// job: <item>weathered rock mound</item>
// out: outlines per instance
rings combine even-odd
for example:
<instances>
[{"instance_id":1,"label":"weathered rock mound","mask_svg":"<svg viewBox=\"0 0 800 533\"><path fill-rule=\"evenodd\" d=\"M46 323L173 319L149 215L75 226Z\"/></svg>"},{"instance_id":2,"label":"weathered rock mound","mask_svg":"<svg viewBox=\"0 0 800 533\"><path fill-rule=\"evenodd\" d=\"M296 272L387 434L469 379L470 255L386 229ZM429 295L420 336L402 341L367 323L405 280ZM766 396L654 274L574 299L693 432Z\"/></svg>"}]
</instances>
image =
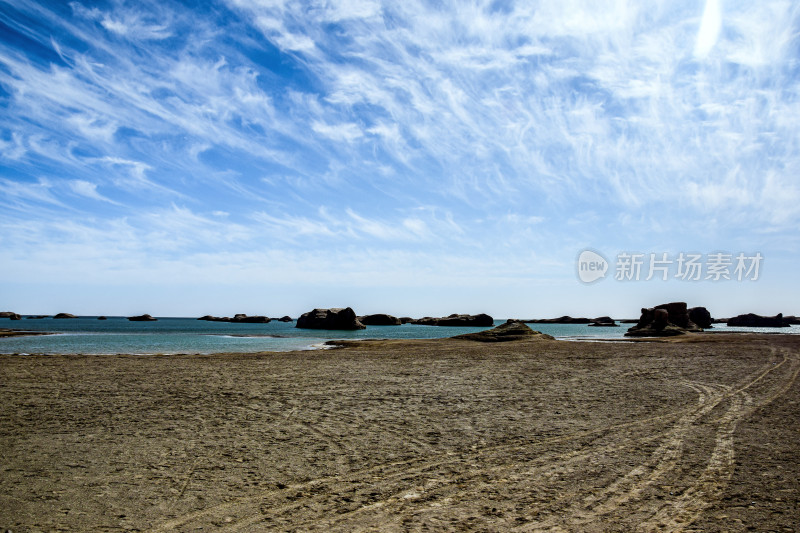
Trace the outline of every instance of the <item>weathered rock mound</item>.
<instances>
[{"instance_id":1,"label":"weathered rock mound","mask_svg":"<svg viewBox=\"0 0 800 533\"><path fill-rule=\"evenodd\" d=\"M276 319L277 321L282 322L292 322L293 320L292 318L287 315L285 315L281 317Z\"/></svg>"},{"instance_id":2,"label":"weathered rock mound","mask_svg":"<svg viewBox=\"0 0 800 533\"><path fill-rule=\"evenodd\" d=\"M374 326L401 325L402 323L400 319L391 315L385 314L373 314L359 317L358 320L365 325L370 326Z\"/></svg>"},{"instance_id":3,"label":"weathered rock mound","mask_svg":"<svg viewBox=\"0 0 800 533\"><path fill-rule=\"evenodd\" d=\"M143 315L128 317L129 322L130 321L157 321L157 319L148 314L143 314Z\"/></svg>"},{"instance_id":4,"label":"weathered rock mound","mask_svg":"<svg viewBox=\"0 0 800 533\"><path fill-rule=\"evenodd\" d=\"M353 330L364 329L367 327L360 322L352 308L348 307L347 308L315 309L300 316L297 321L295 328L316 329L343 330Z\"/></svg>"},{"instance_id":5,"label":"weathered rock mound","mask_svg":"<svg viewBox=\"0 0 800 533\"><path fill-rule=\"evenodd\" d=\"M730 318L727 322L727 326L746 327L789 327L791 324L786 321L781 312L773 317L763 316L749 313Z\"/></svg>"},{"instance_id":6,"label":"weathered rock mound","mask_svg":"<svg viewBox=\"0 0 800 533\"><path fill-rule=\"evenodd\" d=\"M455 336L451 338L457 339L470 340L481 342L501 342L514 341L535 338L554 340L552 336L533 330L524 323L519 321L510 320L501 325L486 331Z\"/></svg>"},{"instance_id":7,"label":"weathered rock mound","mask_svg":"<svg viewBox=\"0 0 800 533\"><path fill-rule=\"evenodd\" d=\"M411 321L411 323L421 325L443 326L450 327L490 327L494 325L494 319L486 314L482 313L477 315L461 314L452 314L446 317L432 318L434 317L425 317Z\"/></svg>"},{"instance_id":8,"label":"weathered rock mound","mask_svg":"<svg viewBox=\"0 0 800 533\"><path fill-rule=\"evenodd\" d=\"M625 336L671 336L684 334L688 332L699 332L703 330L690 320L686 302L673 302L650 308L642 308L639 322L625 333Z\"/></svg>"},{"instance_id":9,"label":"weathered rock mound","mask_svg":"<svg viewBox=\"0 0 800 533\"><path fill-rule=\"evenodd\" d=\"M73 319L78 318L78 317L69 313L58 313L52 318L57 319Z\"/></svg>"}]
</instances>

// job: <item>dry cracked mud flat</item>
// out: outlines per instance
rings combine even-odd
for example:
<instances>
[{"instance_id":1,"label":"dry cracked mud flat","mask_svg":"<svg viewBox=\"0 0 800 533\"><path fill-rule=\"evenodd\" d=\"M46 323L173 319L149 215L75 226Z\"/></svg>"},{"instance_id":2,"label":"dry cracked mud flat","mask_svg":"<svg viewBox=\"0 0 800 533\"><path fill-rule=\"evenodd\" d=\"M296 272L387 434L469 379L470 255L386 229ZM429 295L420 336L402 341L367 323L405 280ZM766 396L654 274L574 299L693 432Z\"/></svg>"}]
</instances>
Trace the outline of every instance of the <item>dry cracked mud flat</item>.
<instances>
[{"instance_id":1,"label":"dry cracked mud flat","mask_svg":"<svg viewBox=\"0 0 800 533\"><path fill-rule=\"evenodd\" d=\"M0 529L15 531L608 531L800 531L799 337L782 335L709 335L666 342L581 343L541 340L488 344L460 340L359 342L338 350L273 354L193 356L0 356L0 471Z\"/></svg>"}]
</instances>

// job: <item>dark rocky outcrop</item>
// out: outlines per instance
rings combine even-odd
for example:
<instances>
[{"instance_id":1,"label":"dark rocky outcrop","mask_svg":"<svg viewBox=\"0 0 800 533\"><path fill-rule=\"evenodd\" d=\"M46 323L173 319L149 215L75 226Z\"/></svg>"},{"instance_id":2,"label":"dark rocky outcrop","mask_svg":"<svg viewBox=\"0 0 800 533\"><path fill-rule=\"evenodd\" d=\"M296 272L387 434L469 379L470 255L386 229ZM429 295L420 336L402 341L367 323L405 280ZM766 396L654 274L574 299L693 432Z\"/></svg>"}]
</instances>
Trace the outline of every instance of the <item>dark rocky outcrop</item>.
<instances>
[{"instance_id":1,"label":"dark rocky outcrop","mask_svg":"<svg viewBox=\"0 0 800 533\"><path fill-rule=\"evenodd\" d=\"M482 342L497 342L512 341L535 338L554 340L554 337L533 330L521 321L510 320L505 323L494 328L481 332L465 334L452 337L454 339L472 340Z\"/></svg>"},{"instance_id":2,"label":"dark rocky outcrop","mask_svg":"<svg viewBox=\"0 0 800 533\"><path fill-rule=\"evenodd\" d=\"M374 326L401 325L402 323L400 319L391 315L385 314L372 314L358 317L358 320L366 326Z\"/></svg>"},{"instance_id":3,"label":"dark rocky outcrop","mask_svg":"<svg viewBox=\"0 0 800 533\"><path fill-rule=\"evenodd\" d=\"M791 325L800 325L800 317L799 317L792 315L788 315L783 317L784 323Z\"/></svg>"},{"instance_id":4,"label":"dark rocky outcrop","mask_svg":"<svg viewBox=\"0 0 800 533\"><path fill-rule=\"evenodd\" d=\"M629 329L624 336L669 336L680 335L689 332L699 332L703 330L690 320L686 302L673 302L650 308L642 308L640 318L637 324Z\"/></svg>"},{"instance_id":5,"label":"dark rocky outcrop","mask_svg":"<svg viewBox=\"0 0 800 533\"><path fill-rule=\"evenodd\" d=\"M78 318L77 316L67 313L58 313L52 318L57 319L73 319Z\"/></svg>"},{"instance_id":6,"label":"dark rocky outcrop","mask_svg":"<svg viewBox=\"0 0 800 533\"><path fill-rule=\"evenodd\" d=\"M421 325L441 326L452 327L490 327L494 325L494 319L486 314L482 313L477 315L459 314L452 314L446 317L435 318L433 317L425 317L411 321L411 323Z\"/></svg>"},{"instance_id":7,"label":"dark rocky outcrop","mask_svg":"<svg viewBox=\"0 0 800 533\"><path fill-rule=\"evenodd\" d=\"M699 306L688 309L689 320L702 329L707 329L712 328L713 320L709 311L704 307Z\"/></svg>"},{"instance_id":8,"label":"dark rocky outcrop","mask_svg":"<svg viewBox=\"0 0 800 533\"><path fill-rule=\"evenodd\" d=\"M731 318L727 321L727 326L746 327L788 327L791 325L785 321L782 312L772 317L758 315L751 313L739 315Z\"/></svg>"},{"instance_id":9,"label":"dark rocky outcrop","mask_svg":"<svg viewBox=\"0 0 800 533\"><path fill-rule=\"evenodd\" d=\"M348 307L347 308L315 309L300 316L297 321L295 328L316 329L343 330L353 330L364 329L367 327L360 322L352 308Z\"/></svg>"},{"instance_id":10,"label":"dark rocky outcrop","mask_svg":"<svg viewBox=\"0 0 800 533\"><path fill-rule=\"evenodd\" d=\"M18 316L17 313L8 311L4 312L0 312L0 318L10 318L14 316Z\"/></svg>"},{"instance_id":11,"label":"dark rocky outcrop","mask_svg":"<svg viewBox=\"0 0 800 533\"><path fill-rule=\"evenodd\" d=\"M48 317L48 315L30 315L32 316L27 316L26 319L43 319Z\"/></svg>"},{"instance_id":12,"label":"dark rocky outcrop","mask_svg":"<svg viewBox=\"0 0 800 533\"><path fill-rule=\"evenodd\" d=\"M107 320L107 317L105 316L100 316L96 319L101 320Z\"/></svg>"},{"instance_id":13,"label":"dark rocky outcrop","mask_svg":"<svg viewBox=\"0 0 800 533\"><path fill-rule=\"evenodd\" d=\"M265 316L249 316L245 314L237 314L232 317L217 317L210 315L206 315L197 319L197 320L218 322L239 323L268 323L272 320Z\"/></svg>"},{"instance_id":14,"label":"dark rocky outcrop","mask_svg":"<svg viewBox=\"0 0 800 533\"><path fill-rule=\"evenodd\" d=\"M404 316L406 317L400 317L401 324L413 323L414 321L414 319L410 317Z\"/></svg>"},{"instance_id":15,"label":"dark rocky outcrop","mask_svg":"<svg viewBox=\"0 0 800 533\"><path fill-rule=\"evenodd\" d=\"M594 319L588 326L597 327L619 327L619 325L611 318L607 316L603 316Z\"/></svg>"},{"instance_id":16,"label":"dark rocky outcrop","mask_svg":"<svg viewBox=\"0 0 800 533\"><path fill-rule=\"evenodd\" d=\"M545 319L534 319L524 320L524 322L529 323L559 324L588 324L592 322L592 320L588 318L579 317L577 318L566 315L557 318Z\"/></svg>"},{"instance_id":17,"label":"dark rocky outcrop","mask_svg":"<svg viewBox=\"0 0 800 533\"><path fill-rule=\"evenodd\" d=\"M148 314L143 314L143 315L128 317L129 322L130 321L157 321L157 319Z\"/></svg>"},{"instance_id":18,"label":"dark rocky outcrop","mask_svg":"<svg viewBox=\"0 0 800 533\"><path fill-rule=\"evenodd\" d=\"M284 316L277 319L276 320L280 322L292 322L293 320L292 318L287 315Z\"/></svg>"}]
</instances>

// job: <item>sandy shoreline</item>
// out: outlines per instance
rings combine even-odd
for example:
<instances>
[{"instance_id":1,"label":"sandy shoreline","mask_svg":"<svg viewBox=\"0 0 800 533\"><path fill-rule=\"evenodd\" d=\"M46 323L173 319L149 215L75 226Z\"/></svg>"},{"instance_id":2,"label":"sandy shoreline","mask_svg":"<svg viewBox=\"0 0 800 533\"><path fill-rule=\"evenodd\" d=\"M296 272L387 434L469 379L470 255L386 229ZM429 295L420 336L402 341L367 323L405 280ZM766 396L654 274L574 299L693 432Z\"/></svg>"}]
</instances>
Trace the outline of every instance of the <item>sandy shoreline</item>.
<instances>
[{"instance_id":1,"label":"sandy shoreline","mask_svg":"<svg viewBox=\"0 0 800 533\"><path fill-rule=\"evenodd\" d=\"M713 335L656 343L576 343L541 340L489 344L445 339L429 341L358 341L339 349L282 353L179 356L0 356L0 439L3 482L0 492L0 527L17 531L187 531L192 530L255 531L463 530L680 531L796 530L800 522L798 466L800 338L786 335Z\"/></svg>"}]
</instances>

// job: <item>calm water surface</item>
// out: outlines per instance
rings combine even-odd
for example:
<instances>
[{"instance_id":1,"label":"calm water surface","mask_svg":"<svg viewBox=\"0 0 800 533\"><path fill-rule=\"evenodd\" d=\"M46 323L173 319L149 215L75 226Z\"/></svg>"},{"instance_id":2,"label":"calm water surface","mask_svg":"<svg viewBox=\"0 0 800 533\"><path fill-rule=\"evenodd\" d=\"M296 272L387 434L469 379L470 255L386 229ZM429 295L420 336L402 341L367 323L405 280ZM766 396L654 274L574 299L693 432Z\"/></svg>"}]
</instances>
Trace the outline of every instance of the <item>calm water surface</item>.
<instances>
[{"instance_id":1,"label":"calm water surface","mask_svg":"<svg viewBox=\"0 0 800 533\"><path fill-rule=\"evenodd\" d=\"M448 337L460 334L481 331L489 328L456 328L407 324L400 326L368 326L366 330L340 331L297 329L294 322L286 323L274 321L267 324L243 324L201 321L191 318L160 318L155 322L132 322L123 317L110 317L106 320L99 320L95 317L83 317L75 319L25 319L18 321L0 319L0 328L8 328L52 332L54 335L22 337L0 338L0 354L22 353L151 354L242 352L303 350L320 348L325 341L340 339L423 339ZM606 339L621 339L631 324L607 328L573 324L530 324L531 328L565 340ZM729 328L721 324L715 331L746 331L800 333L800 325L789 328ZM497 326L506 320L495 320Z\"/></svg>"}]
</instances>

